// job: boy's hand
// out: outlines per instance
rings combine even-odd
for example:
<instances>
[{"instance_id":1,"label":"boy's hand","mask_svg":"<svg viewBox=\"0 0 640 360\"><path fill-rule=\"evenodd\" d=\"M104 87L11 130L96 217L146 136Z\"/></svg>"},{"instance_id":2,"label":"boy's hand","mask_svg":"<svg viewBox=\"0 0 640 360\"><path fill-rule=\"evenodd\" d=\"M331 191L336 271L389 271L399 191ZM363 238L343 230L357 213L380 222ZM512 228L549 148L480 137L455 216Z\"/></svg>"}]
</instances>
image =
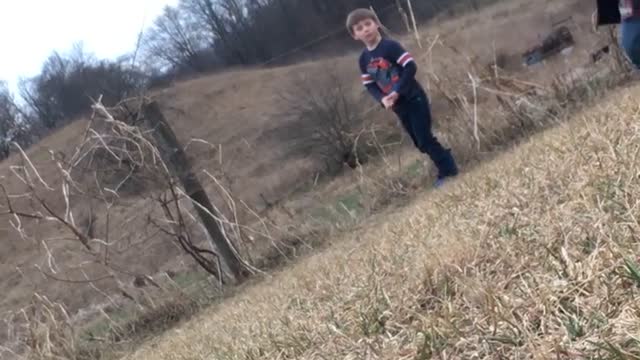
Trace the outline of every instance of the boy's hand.
<instances>
[{"instance_id":1,"label":"boy's hand","mask_svg":"<svg viewBox=\"0 0 640 360\"><path fill-rule=\"evenodd\" d=\"M382 99L383 105L384 105L386 109L393 107L399 96L399 94L395 92L393 92L391 93Z\"/></svg>"},{"instance_id":2,"label":"boy's hand","mask_svg":"<svg viewBox=\"0 0 640 360\"><path fill-rule=\"evenodd\" d=\"M388 97L390 96L386 96L382 99L382 103L385 108L385 109L389 109L392 105L393 106L392 102L394 102Z\"/></svg>"}]
</instances>

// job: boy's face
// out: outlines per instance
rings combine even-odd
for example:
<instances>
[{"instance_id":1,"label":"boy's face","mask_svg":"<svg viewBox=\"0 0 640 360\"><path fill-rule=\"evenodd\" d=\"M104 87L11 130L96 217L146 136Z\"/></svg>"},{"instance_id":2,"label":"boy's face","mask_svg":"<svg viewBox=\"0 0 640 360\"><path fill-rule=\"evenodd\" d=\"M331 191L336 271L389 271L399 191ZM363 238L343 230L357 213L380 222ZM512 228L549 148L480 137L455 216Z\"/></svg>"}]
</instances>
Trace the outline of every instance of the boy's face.
<instances>
[{"instance_id":1,"label":"boy's face","mask_svg":"<svg viewBox=\"0 0 640 360\"><path fill-rule=\"evenodd\" d=\"M365 43L370 44L376 41L379 36L379 26L375 20L371 19L364 19L353 25L353 35L354 39L362 41Z\"/></svg>"}]
</instances>

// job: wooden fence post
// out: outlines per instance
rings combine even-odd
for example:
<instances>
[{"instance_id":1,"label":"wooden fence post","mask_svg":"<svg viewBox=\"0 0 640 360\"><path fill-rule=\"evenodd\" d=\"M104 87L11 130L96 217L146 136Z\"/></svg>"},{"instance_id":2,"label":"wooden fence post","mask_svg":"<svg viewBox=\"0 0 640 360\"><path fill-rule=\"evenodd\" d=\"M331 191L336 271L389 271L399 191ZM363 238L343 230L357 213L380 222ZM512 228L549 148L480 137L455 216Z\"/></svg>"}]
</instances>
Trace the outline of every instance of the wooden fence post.
<instances>
[{"instance_id":1,"label":"wooden fence post","mask_svg":"<svg viewBox=\"0 0 640 360\"><path fill-rule=\"evenodd\" d=\"M163 159L179 179L187 195L195 202L194 206L213 244L219 253L222 261L232 274L236 281L241 281L244 276L243 266L232 246L224 234L216 218L218 214L210 201L208 196L197 177L193 172L191 165L184 151L170 125L165 118L156 102L152 101L143 105L143 113L145 122L152 129L152 133L156 141L168 148L159 150Z\"/></svg>"}]
</instances>

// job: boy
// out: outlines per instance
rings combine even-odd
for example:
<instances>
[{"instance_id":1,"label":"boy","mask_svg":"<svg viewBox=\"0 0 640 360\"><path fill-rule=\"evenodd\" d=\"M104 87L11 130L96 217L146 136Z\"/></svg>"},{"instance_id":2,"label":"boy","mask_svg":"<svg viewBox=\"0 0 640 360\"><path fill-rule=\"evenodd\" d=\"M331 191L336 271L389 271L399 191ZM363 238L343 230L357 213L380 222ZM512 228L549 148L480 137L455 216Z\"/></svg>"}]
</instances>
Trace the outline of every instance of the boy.
<instances>
[{"instance_id":1,"label":"boy","mask_svg":"<svg viewBox=\"0 0 640 360\"><path fill-rule=\"evenodd\" d=\"M381 25L375 13L368 9L356 9L348 15L346 23L349 32L353 38L363 42L365 47L359 59L362 82L372 96L386 109L391 109L399 118L404 128L408 133L419 151L428 154L438 170L437 180L435 186L440 187L447 178L458 175L458 169L449 149L445 149L431 132L431 117L429 101L424 90L415 78L417 67L410 53L405 50L399 43L390 39L383 38L380 32Z\"/></svg>"}]
</instances>

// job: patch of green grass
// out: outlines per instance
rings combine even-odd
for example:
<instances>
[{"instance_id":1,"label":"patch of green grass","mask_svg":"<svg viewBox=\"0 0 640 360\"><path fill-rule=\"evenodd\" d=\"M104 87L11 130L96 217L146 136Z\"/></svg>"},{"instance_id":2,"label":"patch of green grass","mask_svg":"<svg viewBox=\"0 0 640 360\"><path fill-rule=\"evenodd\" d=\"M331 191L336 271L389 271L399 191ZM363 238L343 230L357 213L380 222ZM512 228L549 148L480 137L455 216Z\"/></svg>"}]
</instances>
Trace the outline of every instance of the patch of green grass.
<instances>
[{"instance_id":1,"label":"patch of green grass","mask_svg":"<svg viewBox=\"0 0 640 360\"><path fill-rule=\"evenodd\" d=\"M424 175L424 167L423 162L419 160L415 160L406 170L406 174L408 178L417 178L423 175Z\"/></svg>"},{"instance_id":2,"label":"patch of green grass","mask_svg":"<svg viewBox=\"0 0 640 360\"><path fill-rule=\"evenodd\" d=\"M108 312L108 318L103 316L95 321L81 333L80 338L84 340L88 340L105 338L111 336L117 335L120 330L119 327L131 322L139 316L139 312L134 306L122 306ZM193 295L197 296L196 292L202 288L194 290L188 291L189 288L195 285L204 283L207 279L207 274L197 271L179 273L172 279L181 291Z\"/></svg>"},{"instance_id":3,"label":"patch of green grass","mask_svg":"<svg viewBox=\"0 0 640 360\"><path fill-rule=\"evenodd\" d=\"M360 193L356 192L352 192L341 197L337 200L337 204L335 205L336 211L340 214L349 216L353 218L357 218L363 212L364 208L361 202L361 197Z\"/></svg>"},{"instance_id":4,"label":"patch of green grass","mask_svg":"<svg viewBox=\"0 0 640 360\"><path fill-rule=\"evenodd\" d=\"M362 197L360 193L356 191L352 191L339 196L334 200L323 206L311 210L310 216L317 221L334 225L342 224L346 221L354 220L364 215L365 208L362 204Z\"/></svg>"},{"instance_id":5,"label":"patch of green grass","mask_svg":"<svg viewBox=\"0 0 640 360\"><path fill-rule=\"evenodd\" d=\"M564 324L567 331L570 337L570 339L574 341L586 335L584 327L580 320L575 316L570 316L565 320Z\"/></svg>"},{"instance_id":6,"label":"patch of green grass","mask_svg":"<svg viewBox=\"0 0 640 360\"><path fill-rule=\"evenodd\" d=\"M434 355L439 353L444 350L447 346L447 339L440 333L434 329L427 331L420 331L419 334L421 334L423 338L422 344L419 348L418 352L415 357L415 360L425 360L433 358Z\"/></svg>"},{"instance_id":7,"label":"patch of green grass","mask_svg":"<svg viewBox=\"0 0 640 360\"><path fill-rule=\"evenodd\" d=\"M338 216L333 209L329 207L324 206L320 207L311 210L310 216L317 221L329 223L334 224L340 220Z\"/></svg>"},{"instance_id":8,"label":"patch of green grass","mask_svg":"<svg viewBox=\"0 0 640 360\"><path fill-rule=\"evenodd\" d=\"M89 341L95 339L99 339L106 338L118 331L117 327L134 318L134 314L130 309L124 308L118 308L108 313L109 319L105 318L104 316L92 323L92 325L86 328L81 332L80 337L81 339Z\"/></svg>"},{"instance_id":9,"label":"patch of green grass","mask_svg":"<svg viewBox=\"0 0 640 360\"><path fill-rule=\"evenodd\" d=\"M203 282L207 280L207 274L203 272L194 271L192 272L185 272L177 274L172 280L182 289L188 288L192 285Z\"/></svg>"},{"instance_id":10,"label":"patch of green grass","mask_svg":"<svg viewBox=\"0 0 640 360\"><path fill-rule=\"evenodd\" d=\"M634 350L638 350L637 345L638 345L636 340L631 339L623 344L615 344L609 341L595 342L588 341L595 346L600 350L599 356L603 356L602 353L606 354L606 357L598 357L603 359L624 360L640 360L640 355ZM630 349L626 349L627 351L623 350L623 348L632 348ZM634 351L635 353L628 352L628 350Z\"/></svg>"},{"instance_id":11,"label":"patch of green grass","mask_svg":"<svg viewBox=\"0 0 640 360\"><path fill-rule=\"evenodd\" d=\"M628 273L626 277L635 282L636 286L640 287L640 266L633 260L629 259L625 259L624 261L625 263L625 267Z\"/></svg>"}]
</instances>

